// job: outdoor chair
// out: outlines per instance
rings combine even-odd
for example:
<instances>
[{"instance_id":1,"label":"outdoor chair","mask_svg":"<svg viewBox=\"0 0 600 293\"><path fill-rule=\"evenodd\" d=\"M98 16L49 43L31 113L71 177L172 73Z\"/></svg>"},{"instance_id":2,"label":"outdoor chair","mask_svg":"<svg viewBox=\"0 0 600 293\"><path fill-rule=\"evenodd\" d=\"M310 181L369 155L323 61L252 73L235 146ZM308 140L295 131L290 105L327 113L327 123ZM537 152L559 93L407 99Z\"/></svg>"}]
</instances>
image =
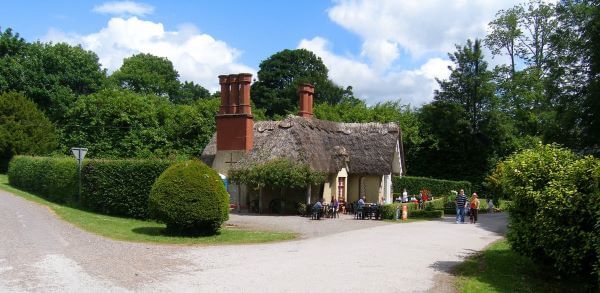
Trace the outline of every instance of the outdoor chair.
<instances>
[{"instance_id":1,"label":"outdoor chair","mask_svg":"<svg viewBox=\"0 0 600 293\"><path fill-rule=\"evenodd\" d=\"M323 208L312 207L311 219L318 220L322 217L323 213Z\"/></svg>"},{"instance_id":2,"label":"outdoor chair","mask_svg":"<svg viewBox=\"0 0 600 293\"><path fill-rule=\"evenodd\" d=\"M355 211L355 219L364 219L364 207L356 206Z\"/></svg>"}]
</instances>

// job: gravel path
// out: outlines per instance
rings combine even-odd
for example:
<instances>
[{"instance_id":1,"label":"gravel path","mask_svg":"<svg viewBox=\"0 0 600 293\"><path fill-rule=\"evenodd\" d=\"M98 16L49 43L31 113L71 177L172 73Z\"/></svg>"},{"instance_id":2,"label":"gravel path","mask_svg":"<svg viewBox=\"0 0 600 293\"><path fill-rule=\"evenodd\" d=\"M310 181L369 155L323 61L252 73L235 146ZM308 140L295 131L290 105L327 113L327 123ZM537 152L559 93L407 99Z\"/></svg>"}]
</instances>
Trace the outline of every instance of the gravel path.
<instances>
[{"instance_id":1,"label":"gravel path","mask_svg":"<svg viewBox=\"0 0 600 293\"><path fill-rule=\"evenodd\" d=\"M0 292L172 292L176 291L191 292L357 292L422 292L432 289L436 280L465 257L502 237L506 227L506 219L504 214L482 215L480 225L456 225L450 219L400 224L371 221L354 221L347 219L312 221L297 217L277 217L233 216L230 223L237 225L260 226L273 221L281 221L267 228L304 232L305 237L299 240L271 244L215 246L210 247L139 244L109 240L83 231L57 218L49 209L0 190Z\"/></svg>"}]
</instances>

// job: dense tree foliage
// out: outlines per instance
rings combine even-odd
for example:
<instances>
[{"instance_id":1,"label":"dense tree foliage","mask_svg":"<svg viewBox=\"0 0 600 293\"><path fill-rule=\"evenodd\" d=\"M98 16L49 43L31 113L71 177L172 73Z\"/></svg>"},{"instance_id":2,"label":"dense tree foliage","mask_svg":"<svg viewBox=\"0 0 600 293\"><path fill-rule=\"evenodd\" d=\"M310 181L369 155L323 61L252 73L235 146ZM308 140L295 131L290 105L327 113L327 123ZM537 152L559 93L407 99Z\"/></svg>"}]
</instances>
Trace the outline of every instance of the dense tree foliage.
<instances>
[{"instance_id":1,"label":"dense tree foliage","mask_svg":"<svg viewBox=\"0 0 600 293\"><path fill-rule=\"evenodd\" d=\"M106 72L101 68L95 53L83 49L79 46L73 46L62 43L57 44L36 42L32 43L27 43L10 29L6 29L0 36L0 92L13 91L23 92L26 96L37 104L41 110L45 112L52 121L61 121L65 112L74 101L78 95L86 95L97 91L105 85Z\"/></svg>"},{"instance_id":2,"label":"dense tree foliage","mask_svg":"<svg viewBox=\"0 0 600 293\"><path fill-rule=\"evenodd\" d=\"M353 98L351 86L345 89L334 84L328 77L328 70L321 59L311 52L305 49L288 50L286 49L271 56L259 64L258 79L252 86L252 99L256 104L257 107L266 109L266 114L271 117L275 115L283 115L289 112L294 113L298 106L298 85L302 83L309 83L315 85L315 97L314 99L316 103L325 102L330 104L334 104L344 100Z\"/></svg>"},{"instance_id":3,"label":"dense tree foliage","mask_svg":"<svg viewBox=\"0 0 600 293\"><path fill-rule=\"evenodd\" d=\"M38 110L35 104L20 93L11 92L9 93L0 94L0 171L5 172L9 161L14 155L23 154L31 154L40 155L50 153L56 148L57 140L54 127L50 121L46 118L42 112Z\"/></svg>"},{"instance_id":4,"label":"dense tree foliage","mask_svg":"<svg viewBox=\"0 0 600 293\"><path fill-rule=\"evenodd\" d=\"M179 104L189 104L196 100L210 97L210 92L200 85L187 81L180 83L179 79L179 74L174 68L172 62L166 58L156 56L149 54L140 53L124 59L122 66L110 76L110 80L119 87L123 89L127 89L140 94L150 94L163 97L167 97L171 102Z\"/></svg>"},{"instance_id":5,"label":"dense tree foliage","mask_svg":"<svg viewBox=\"0 0 600 293\"><path fill-rule=\"evenodd\" d=\"M149 95L142 95L122 90L105 90L98 93L81 97L66 114L66 119L70 123L64 127L69 134L64 141L64 148L71 146L85 146L89 148L91 157L146 157L174 155L199 155L203 146L207 144L215 129L214 116L218 110L219 103L217 99L202 100L190 105L171 105L166 98Z\"/></svg>"}]
</instances>

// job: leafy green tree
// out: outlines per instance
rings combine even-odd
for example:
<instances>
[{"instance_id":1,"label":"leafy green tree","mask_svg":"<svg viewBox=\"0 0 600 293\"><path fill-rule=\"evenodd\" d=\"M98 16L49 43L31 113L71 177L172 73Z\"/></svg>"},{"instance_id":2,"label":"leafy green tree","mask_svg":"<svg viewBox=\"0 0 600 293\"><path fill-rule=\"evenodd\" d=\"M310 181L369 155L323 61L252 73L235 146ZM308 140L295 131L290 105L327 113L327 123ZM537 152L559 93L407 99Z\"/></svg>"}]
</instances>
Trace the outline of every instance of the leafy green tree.
<instances>
[{"instance_id":1,"label":"leafy green tree","mask_svg":"<svg viewBox=\"0 0 600 293\"><path fill-rule=\"evenodd\" d=\"M462 106L469 121L473 132L478 132L484 117L484 113L490 110L493 104L494 92L494 86L492 82L492 73L487 70L487 63L484 59L480 40L471 41L467 39L467 43L463 46L456 46L457 51L448 55L454 66L449 66L451 73L448 80L438 80L441 89L435 91L434 96L434 100L456 103Z\"/></svg>"},{"instance_id":2,"label":"leafy green tree","mask_svg":"<svg viewBox=\"0 0 600 293\"><path fill-rule=\"evenodd\" d=\"M177 96L180 87L179 76L178 72L174 68L172 62L163 57L159 57L149 54L140 53L124 59L123 65L109 77L117 86L142 94L151 94L166 97L173 99ZM188 86L188 91L194 86Z\"/></svg>"},{"instance_id":3,"label":"leafy green tree","mask_svg":"<svg viewBox=\"0 0 600 293\"><path fill-rule=\"evenodd\" d=\"M65 127L65 136L62 143L65 150L73 146L80 146L89 148L89 157L106 157L110 158L129 157L148 157L166 155L166 149L170 149L171 143L168 139L167 134L161 127L161 114L169 110L169 103L162 97L140 95L132 92L120 90L104 90L97 93L80 97L66 114L68 123Z\"/></svg>"},{"instance_id":4,"label":"leafy green tree","mask_svg":"<svg viewBox=\"0 0 600 293\"><path fill-rule=\"evenodd\" d=\"M254 82L252 86L252 99L256 104L257 107L266 109L266 114L271 117L275 115L283 115L298 108L298 98L297 89L299 84L304 83L312 83L315 87L315 103L325 102L330 104L334 104L346 99L353 99L352 87L342 88L334 84L328 77L328 70L320 58L313 53L305 49L288 50L286 49L271 56L267 59L261 62L258 74L258 81Z\"/></svg>"},{"instance_id":5,"label":"leafy green tree","mask_svg":"<svg viewBox=\"0 0 600 293\"><path fill-rule=\"evenodd\" d=\"M516 6L510 9L499 11L496 15L496 19L489 23L489 26L491 30L490 34L486 36L485 41L486 46L491 50L492 54L497 55L505 54L509 56L510 62L511 78L514 77L516 58L520 48L519 39L524 35L519 26L520 19L524 12L522 6Z\"/></svg>"},{"instance_id":6,"label":"leafy green tree","mask_svg":"<svg viewBox=\"0 0 600 293\"><path fill-rule=\"evenodd\" d=\"M200 85L193 82L184 81L180 86L178 93L175 97L171 99L173 103L180 104L190 104L200 99L207 99L211 97L210 92L205 88Z\"/></svg>"},{"instance_id":7,"label":"leafy green tree","mask_svg":"<svg viewBox=\"0 0 600 293\"><path fill-rule=\"evenodd\" d=\"M34 43L27 43L16 34L12 34L12 30L8 29L0 34L0 92L13 91L21 92L38 105L40 109L53 121L60 121L69 107L75 100L77 96L89 94L97 91L105 85L106 71L101 68L95 53L83 49L79 46L73 46L62 43L55 44L38 42Z\"/></svg>"},{"instance_id":8,"label":"leafy green tree","mask_svg":"<svg viewBox=\"0 0 600 293\"><path fill-rule=\"evenodd\" d=\"M513 151L518 144L514 136L514 129L512 123L505 113L500 110L500 103L495 95L495 86L492 79L493 75L487 68L487 63L484 59L479 39L472 43L469 39L465 46L457 46L457 51L448 55L455 65L449 67L451 71L449 79L444 81L438 80L441 88L434 93L434 102L423 107L420 112L421 136L424 140L422 151L419 155L420 161L412 170L412 175L431 176L459 180L468 180L477 186L483 182L484 176L499 159Z\"/></svg>"},{"instance_id":9,"label":"leafy green tree","mask_svg":"<svg viewBox=\"0 0 600 293\"><path fill-rule=\"evenodd\" d=\"M57 139L54 126L42 112L38 110L35 104L20 93L12 92L0 94L0 171L5 172L9 161L14 155L23 154L29 154L42 155L54 151L57 145Z\"/></svg>"}]
</instances>

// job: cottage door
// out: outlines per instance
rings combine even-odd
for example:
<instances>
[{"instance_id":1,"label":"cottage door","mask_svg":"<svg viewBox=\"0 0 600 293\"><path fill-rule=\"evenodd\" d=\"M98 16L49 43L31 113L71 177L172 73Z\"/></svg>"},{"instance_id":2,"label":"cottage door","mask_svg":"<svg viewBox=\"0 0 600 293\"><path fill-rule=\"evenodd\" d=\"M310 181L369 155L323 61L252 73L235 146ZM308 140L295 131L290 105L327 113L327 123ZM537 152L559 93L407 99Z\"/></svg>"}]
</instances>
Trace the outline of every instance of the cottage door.
<instances>
[{"instance_id":1,"label":"cottage door","mask_svg":"<svg viewBox=\"0 0 600 293\"><path fill-rule=\"evenodd\" d=\"M345 200L345 177L338 177L338 192L337 194L339 200L341 198Z\"/></svg>"}]
</instances>

